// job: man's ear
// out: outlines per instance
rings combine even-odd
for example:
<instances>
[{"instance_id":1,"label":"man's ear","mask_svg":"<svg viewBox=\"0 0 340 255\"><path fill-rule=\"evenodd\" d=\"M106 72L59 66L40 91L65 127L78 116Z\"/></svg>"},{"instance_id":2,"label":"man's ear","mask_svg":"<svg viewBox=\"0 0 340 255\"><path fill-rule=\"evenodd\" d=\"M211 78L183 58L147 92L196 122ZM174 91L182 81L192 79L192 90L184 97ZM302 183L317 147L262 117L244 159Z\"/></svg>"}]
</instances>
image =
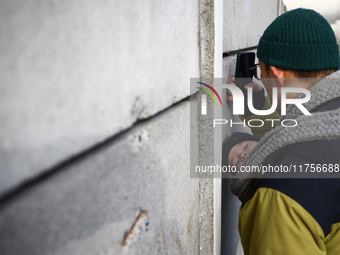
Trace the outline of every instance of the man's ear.
<instances>
[{"instance_id":1,"label":"man's ear","mask_svg":"<svg viewBox=\"0 0 340 255\"><path fill-rule=\"evenodd\" d=\"M282 68L278 67L270 66L270 69L275 77L276 77L278 81L281 86L284 86L284 82L286 77L286 70Z\"/></svg>"}]
</instances>

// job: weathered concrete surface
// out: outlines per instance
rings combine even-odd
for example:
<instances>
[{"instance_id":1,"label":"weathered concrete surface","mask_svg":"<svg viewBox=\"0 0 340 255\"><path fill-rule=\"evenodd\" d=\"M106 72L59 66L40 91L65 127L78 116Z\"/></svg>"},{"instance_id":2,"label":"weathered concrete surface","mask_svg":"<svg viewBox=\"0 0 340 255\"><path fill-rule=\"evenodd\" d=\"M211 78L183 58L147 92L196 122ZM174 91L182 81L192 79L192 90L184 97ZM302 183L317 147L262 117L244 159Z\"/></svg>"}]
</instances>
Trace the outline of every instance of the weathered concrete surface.
<instances>
[{"instance_id":1,"label":"weathered concrete surface","mask_svg":"<svg viewBox=\"0 0 340 255\"><path fill-rule=\"evenodd\" d=\"M190 132L189 121L189 102L182 102L151 120L135 127L115 140L82 159L63 169L53 176L32 187L0 207L0 254L70 254L74 255L95 254L199 254L198 233L199 179L190 179L189 166ZM148 231L141 230L134 241L129 240L130 245L123 250L121 245L125 235L132 227L141 210L148 211ZM163 130L172 130L167 135Z\"/></svg>"},{"instance_id":2,"label":"weathered concrete surface","mask_svg":"<svg viewBox=\"0 0 340 255\"><path fill-rule=\"evenodd\" d=\"M255 47L267 26L277 17L278 1L268 0L226 0L224 3L224 33L223 48L224 52L228 52L251 47Z\"/></svg>"},{"instance_id":3,"label":"weathered concrete surface","mask_svg":"<svg viewBox=\"0 0 340 255\"><path fill-rule=\"evenodd\" d=\"M214 254L216 247L214 247L214 239L221 237L214 234L214 219L218 209L220 208L214 208L214 201L216 198L214 191L214 186L213 179L207 179L203 178L199 180L199 199L200 203L198 223L199 227L199 254L203 255L208 254ZM215 21L214 12L215 8L214 3L217 1L211 0L200 0L199 20L200 20L200 77L210 79L215 76L214 63L215 53ZM197 122L195 125L198 139L198 157L195 163L199 165L211 165L214 161L214 134L213 129L209 128L211 126L213 115L202 116L200 113L200 106L201 94L200 92L196 94L198 102L196 111L193 111L197 117ZM208 100L207 103L207 112L211 112L213 105L212 101Z\"/></svg>"},{"instance_id":4,"label":"weathered concrete surface","mask_svg":"<svg viewBox=\"0 0 340 255\"><path fill-rule=\"evenodd\" d=\"M199 1L142 1L132 2L120 0L114 1L99 0L41 1L10 0L0 2L0 138L0 193L8 190L79 152L128 128L137 120L151 116L189 95L189 78L199 76L198 9Z\"/></svg>"}]
</instances>

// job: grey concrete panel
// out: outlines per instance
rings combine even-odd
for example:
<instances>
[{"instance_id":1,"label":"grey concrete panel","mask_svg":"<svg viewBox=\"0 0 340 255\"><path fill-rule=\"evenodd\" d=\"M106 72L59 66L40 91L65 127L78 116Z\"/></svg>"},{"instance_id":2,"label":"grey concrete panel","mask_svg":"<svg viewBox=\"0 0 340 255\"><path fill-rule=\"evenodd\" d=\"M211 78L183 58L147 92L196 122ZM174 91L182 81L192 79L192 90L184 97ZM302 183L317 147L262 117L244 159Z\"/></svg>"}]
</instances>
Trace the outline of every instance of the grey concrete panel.
<instances>
[{"instance_id":1,"label":"grey concrete panel","mask_svg":"<svg viewBox=\"0 0 340 255\"><path fill-rule=\"evenodd\" d=\"M52 176L33 187L29 188L8 202L0 205L0 254L70 254L74 255L99 254L199 254L198 233L199 179L191 179L189 169L190 144L189 102L183 102L161 114L150 121L138 125L115 140L82 159L62 169ZM147 219L141 228L134 226L140 211L147 211ZM130 230L135 237L128 239L126 247L122 248L123 239Z\"/></svg>"},{"instance_id":2,"label":"grey concrete panel","mask_svg":"<svg viewBox=\"0 0 340 255\"><path fill-rule=\"evenodd\" d=\"M199 18L200 24L199 29L200 38L199 36L200 48L200 77L206 78L210 78L214 77L214 68L215 46L215 33L214 4L214 0L199 0L200 7L199 10Z\"/></svg>"},{"instance_id":3,"label":"grey concrete panel","mask_svg":"<svg viewBox=\"0 0 340 255\"><path fill-rule=\"evenodd\" d=\"M67 158L132 126L137 120L149 117L188 96L190 77L199 77L198 12L198 1L125 1L121 0L113 1L100 0L40 1L11 0L0 2L0 141L0 194L56 165Z\"/></svg>"},{"instance_id":4,"label":"grey concrete panel","mask_svg":"<svg viewBox=\"0 0 340 255\"><path fill-rule=\"evenodd\" d=\"M223 39L223 48L224 52L228 52L251 47L255 47L267 26L277 17L278 9L278 1L268 0L224 0L224 15L223 28L224 32Z\"/></svg>"},{"instance_id":5,"label":"grey concrete panel","mask_svg":"<svg viewBox=\"0 0 340 255\"><path fill-rule=\"evenodd\" d=\"M219 234L215 233L215 216L219 214L219 208L214 208L214 201L220 197L214 193L214 180L202 178L199 182L199 199L200 203L199 208L199 217L198 221L199 227L199 254L215 254L217 247L214 246L216 240L220 238ZM199 0L200 8L199 12L200 28L199 32L200 36L200 77L210 79L215 76L215 72L214 68L216 51L215 43L215 7L216 1L212 0ZM211 165L214 161L214 132L211 128L212 118L212 114L205 117L201 116L199 107L201 98L199 91L196 95L198 103L196 107L198 108L191 112L195 112L194 116L196 123L195 122L194 132L190 133L197 135L197 140L196 140L198 148L195 164L200 165ZM211 112L212 102L208 99L207 112ZM199 175L204 177L204 174Z\"/></svg>"}]
</instances>

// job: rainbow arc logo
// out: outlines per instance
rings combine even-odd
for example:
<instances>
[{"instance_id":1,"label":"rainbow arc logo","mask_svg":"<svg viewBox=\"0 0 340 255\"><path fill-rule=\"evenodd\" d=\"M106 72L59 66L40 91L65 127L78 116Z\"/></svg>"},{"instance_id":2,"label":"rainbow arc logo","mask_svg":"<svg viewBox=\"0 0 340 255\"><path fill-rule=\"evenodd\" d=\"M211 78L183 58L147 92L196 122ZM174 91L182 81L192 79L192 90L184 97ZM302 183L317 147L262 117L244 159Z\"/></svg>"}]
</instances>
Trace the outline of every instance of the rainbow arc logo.
<instances>
[{"instance_id":1,"label":"rainbow arc logo","mask_svg":"<svg viewBox=\"0 0 340 255\"><path fill-rule=\"evenodd\" d=\"M217 96L222 107L222 102L220 97L216 90L211 86L205 83L201 82L197 82L197 83L207 87L208 88ZM214 97L211 93L211 92L206 89L199 87L196 88L199 89L205 92L211 97L215 104L216 105L217 105L216 101Z\"/></svg>"}]
</instances>

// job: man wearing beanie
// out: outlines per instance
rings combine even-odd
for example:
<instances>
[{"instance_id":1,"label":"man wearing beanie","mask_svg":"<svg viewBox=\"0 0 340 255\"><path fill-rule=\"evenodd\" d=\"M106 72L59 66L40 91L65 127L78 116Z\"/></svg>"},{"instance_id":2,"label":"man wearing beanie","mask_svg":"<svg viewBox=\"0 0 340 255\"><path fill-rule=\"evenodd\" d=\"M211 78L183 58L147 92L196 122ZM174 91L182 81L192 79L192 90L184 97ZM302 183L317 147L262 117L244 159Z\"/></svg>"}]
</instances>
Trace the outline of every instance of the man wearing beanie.
<instances>
[{"instance_id":1,"label":"man wearing beanie","mask_svg":"<svg viewBox=\"0 0 340 255\"><path fill-rule=\"evenodd\" d=\"M270 98L272 98L271 92L274 87L278 89L278 113L280 108L281 89L285 87L301 87L309 90L312 98L303 106L313 115L304 115L299 108L294 105L288 106L286 115L281 116L281 121L285 119L294 119L299 124L293 128L287 128L283 126L277 126L264 135L247 157L242 166L295 166L303 166L303 171L312 164L319 165L325 165L329 170L338 169L340 162L340 91L339 50L334 33L329 24L322 16L313 10L297 9L285 13L278 17L265 31L259 42L257 53L261 70L261 77ZM239 228L241 239L245 254L260 255L297 254L319 255L324 254L340 254L340 179L294 178L264 178L256 179L256 173L243 173L239 172L232 182L231 190L242 202L239 217ZM297 98L300 94L287 94L288 98Z\"/></svg>"}]
</instances>

